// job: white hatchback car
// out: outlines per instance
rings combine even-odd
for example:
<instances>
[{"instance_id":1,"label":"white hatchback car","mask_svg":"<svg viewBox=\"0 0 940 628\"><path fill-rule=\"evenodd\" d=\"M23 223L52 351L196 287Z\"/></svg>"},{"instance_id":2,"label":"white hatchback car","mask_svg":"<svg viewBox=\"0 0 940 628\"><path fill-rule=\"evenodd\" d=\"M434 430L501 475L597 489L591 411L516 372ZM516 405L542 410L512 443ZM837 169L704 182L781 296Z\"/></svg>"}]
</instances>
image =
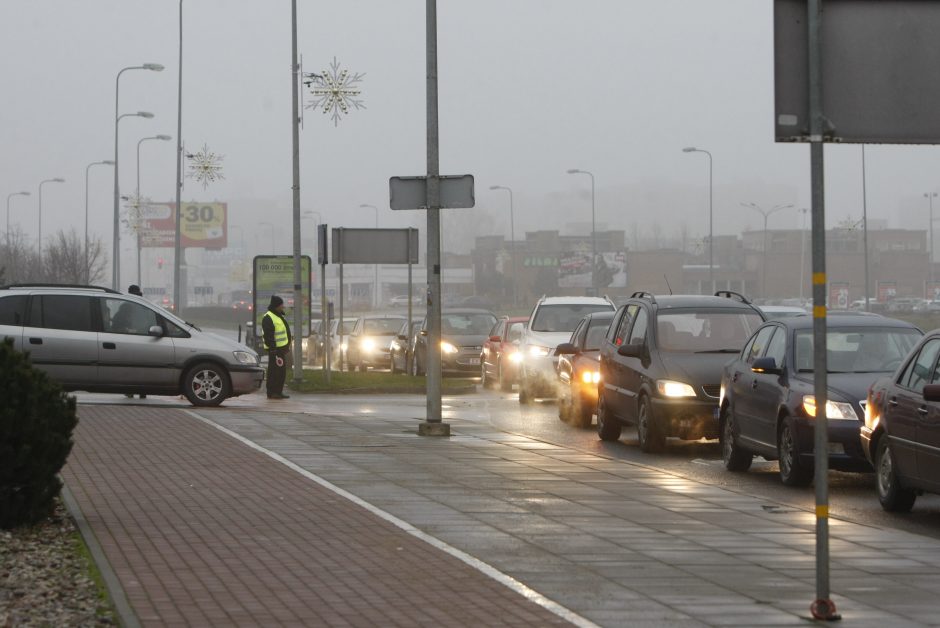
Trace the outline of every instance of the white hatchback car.
<instances>
[{"instance_id":1,"label":"white hatchback car","mask_svg":"<svg viewBox=\"0 0 940 628\"><path fill-rule=\"evenodd\" d=\"M616 310L614 303L607 297L543 297L536 303L520 342L522 358L519 375L519 402L525 404L537 397L555 397L557 381L556 369L557 357L554 352L558 345L568 341L572 333L584 315L594 312Z\"/></svg>"}]
</instances>

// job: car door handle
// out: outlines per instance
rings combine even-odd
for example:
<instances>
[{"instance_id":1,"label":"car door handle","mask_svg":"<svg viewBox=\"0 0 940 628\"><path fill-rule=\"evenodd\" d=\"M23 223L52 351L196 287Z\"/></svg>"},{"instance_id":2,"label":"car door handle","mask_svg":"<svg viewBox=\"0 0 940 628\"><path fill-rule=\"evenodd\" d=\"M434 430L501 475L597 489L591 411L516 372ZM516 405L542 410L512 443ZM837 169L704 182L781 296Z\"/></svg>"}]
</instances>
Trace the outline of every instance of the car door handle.
<instances>
[{"instance_id":1,"label":"car door handle","mask_svg":"<svg viewBox=\"0 0 940 628\"><path fill-rule=\"evenodd\" d=\"M104 342L103 345L102 345L104 349L109 349L113 350L116 349L116 344L113 342Z\"/></svg>"},{"instance_id":2,"label":"car door handle","mask_svg":"<svg viewBox=\"0 0 940 628\"><path fill-rule=\"evenodd\" d=\"M740 372L735 372L732 377L731 381L733 382L731 383L735 383L737 382L740 375Z\"/></svg>"},{"instance_id":3,"label":"car door handle","mask_svg":"<svg viewBox=\"0 0 940 628\"><path fill-rule=\"evenodd\" d=\"M928 409L926 406L922 406L917 409L917 410L920 414L925 415L928 413Z\"/></svg>"},{"instance_id":4,"label":"car door handle","mask_svg":"<svg viewBox=\"0 0 940 628\"><path fill-rule=\"evenodd\" d=\"M33 345L39 345L43 344L43 342L42 338L31 337L30 339L29 337L29 343Z\"/></svg>"},{"instance_id":5,"label":"car door handle","mask_svg":"<svg viewBox=\"0 0 940 628\"><path fill-rule=\"evenodd\" d=\"M888 404L892 406L897 406L898 404L896 398L892 398L888 400Z\"/></svg>"}]
</instances>

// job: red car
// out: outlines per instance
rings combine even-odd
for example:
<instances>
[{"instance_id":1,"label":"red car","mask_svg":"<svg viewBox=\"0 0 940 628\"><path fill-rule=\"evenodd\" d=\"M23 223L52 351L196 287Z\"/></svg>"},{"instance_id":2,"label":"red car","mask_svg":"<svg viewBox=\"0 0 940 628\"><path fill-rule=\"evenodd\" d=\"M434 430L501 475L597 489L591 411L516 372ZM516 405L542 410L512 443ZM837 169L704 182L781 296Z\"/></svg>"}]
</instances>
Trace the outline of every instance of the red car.
<instances>
[{"instance_id":1,"label":"red car","mask_svg":"<svg viewBox=\"0 0 940 628\"><path fill-rule=\"evenodd\" d=\"M510 392L518 376L518 366L521 359L518 345L529 317L501 317L490 332L489 337L483 344L481 354L481 378L484 388L491 387L498 385L501 391Z\"/></svg>"}]
</instances>

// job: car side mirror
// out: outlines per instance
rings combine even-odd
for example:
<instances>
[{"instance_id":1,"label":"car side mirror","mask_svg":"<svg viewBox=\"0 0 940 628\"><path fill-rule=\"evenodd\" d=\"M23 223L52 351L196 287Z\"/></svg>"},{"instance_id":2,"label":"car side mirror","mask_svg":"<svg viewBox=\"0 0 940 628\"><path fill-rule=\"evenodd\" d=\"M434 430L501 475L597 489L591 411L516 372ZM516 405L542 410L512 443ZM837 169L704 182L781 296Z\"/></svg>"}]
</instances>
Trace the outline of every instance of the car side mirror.
<instances>
[{"instance_id":1,"label":"car side mirror","mask_svg":"<svg viewBox=\"0 0 940 628\"><path fill-rule=\"evenodd\" d=\"M775 374L779 374L783 371L776 363L775 357L761 357L754 360L751 365L751 371L755 373Z\"/></svg>"},{"instance_id":2,"label":"car side mirror","mask_svg":"<svg viewBox=\"0 0 940 628\"><path fill-rule=\"evenodd\" d=\"M923 391L923 398L927 401L935 402L940 401L940 384L929 384L924 386Z\"/></svg>"},{"instance_id":3,"label":"car side mirror","mask_svg":"<svg viewBox=\"0 0 940 628\"><path fill-rule=\"evenodd\" d=\"M568 342L566 343L562 343L557 346L555 352L556 355L573 355L578 353L578 350L574 344Z\"/></svg>"},{"instance_id":4,"label":"car side mirror","mask_svg":"<svg viewBox=\"0 0 940 628\"><path fill-rule=\"evenodd\" d=\"M162 337L164 334L163 329L160 325L156 325L149 327L148 332L148 336L158 337Z\"/></svg>"},{"instance_id":5,"label":"car side mirror","mask_svg":"<svg viewBox=\"0 0 940 628\"><path fill-rule=\"evenodd\" d=\"M489 342L500 343L502 338L498 335L493 335L489 337Z\"/></svg>"},{"instance_id":6,"label":"car side mirror","mask_svg":"<svg viewBox=\"0 0 940 628\"><path fill-rule=\"evenodd\" d=\"M426 336L428 335L428 331L426 329L423 329L418 333L422 336Z\"/></svg>"},{"instance_id":7,"label":"car side mirror","mask_svg":"<svg viewBox=\"0 0 940 628\"><path fill-rule=\"evenodd\" d=\"M617 351L618 355L626 357L635 357L640 358L643 356L644 346L643 344L623 344L618 347Z\"/></svg>"}]
</instances>

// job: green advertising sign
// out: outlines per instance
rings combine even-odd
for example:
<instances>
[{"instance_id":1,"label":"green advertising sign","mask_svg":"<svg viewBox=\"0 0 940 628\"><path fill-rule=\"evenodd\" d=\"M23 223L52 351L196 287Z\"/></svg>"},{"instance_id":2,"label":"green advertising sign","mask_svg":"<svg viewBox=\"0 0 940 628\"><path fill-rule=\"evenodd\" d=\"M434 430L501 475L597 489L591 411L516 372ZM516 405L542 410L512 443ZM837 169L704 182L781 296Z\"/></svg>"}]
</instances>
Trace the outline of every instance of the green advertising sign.
<instances>
[{"instance_id":1,"label":"green advertising sign","mask_svg":"<svg viewBox=\"0 0 940 628\"><path fill-rule=\"evenodd\" d=\"M293 256L285 255L281 256L263 255L254 257L253 262L253 290L255 321L255 333L260 336L261 332L261 320L266 312L272 295L277 295L284 300L286 317L290 324L291 331L293 331L294 281L294 263ZM304 255L301 260L302 312L302 335L305 337L310 335L311 298L311 257Z\"/></svg>"}]
</instances>

